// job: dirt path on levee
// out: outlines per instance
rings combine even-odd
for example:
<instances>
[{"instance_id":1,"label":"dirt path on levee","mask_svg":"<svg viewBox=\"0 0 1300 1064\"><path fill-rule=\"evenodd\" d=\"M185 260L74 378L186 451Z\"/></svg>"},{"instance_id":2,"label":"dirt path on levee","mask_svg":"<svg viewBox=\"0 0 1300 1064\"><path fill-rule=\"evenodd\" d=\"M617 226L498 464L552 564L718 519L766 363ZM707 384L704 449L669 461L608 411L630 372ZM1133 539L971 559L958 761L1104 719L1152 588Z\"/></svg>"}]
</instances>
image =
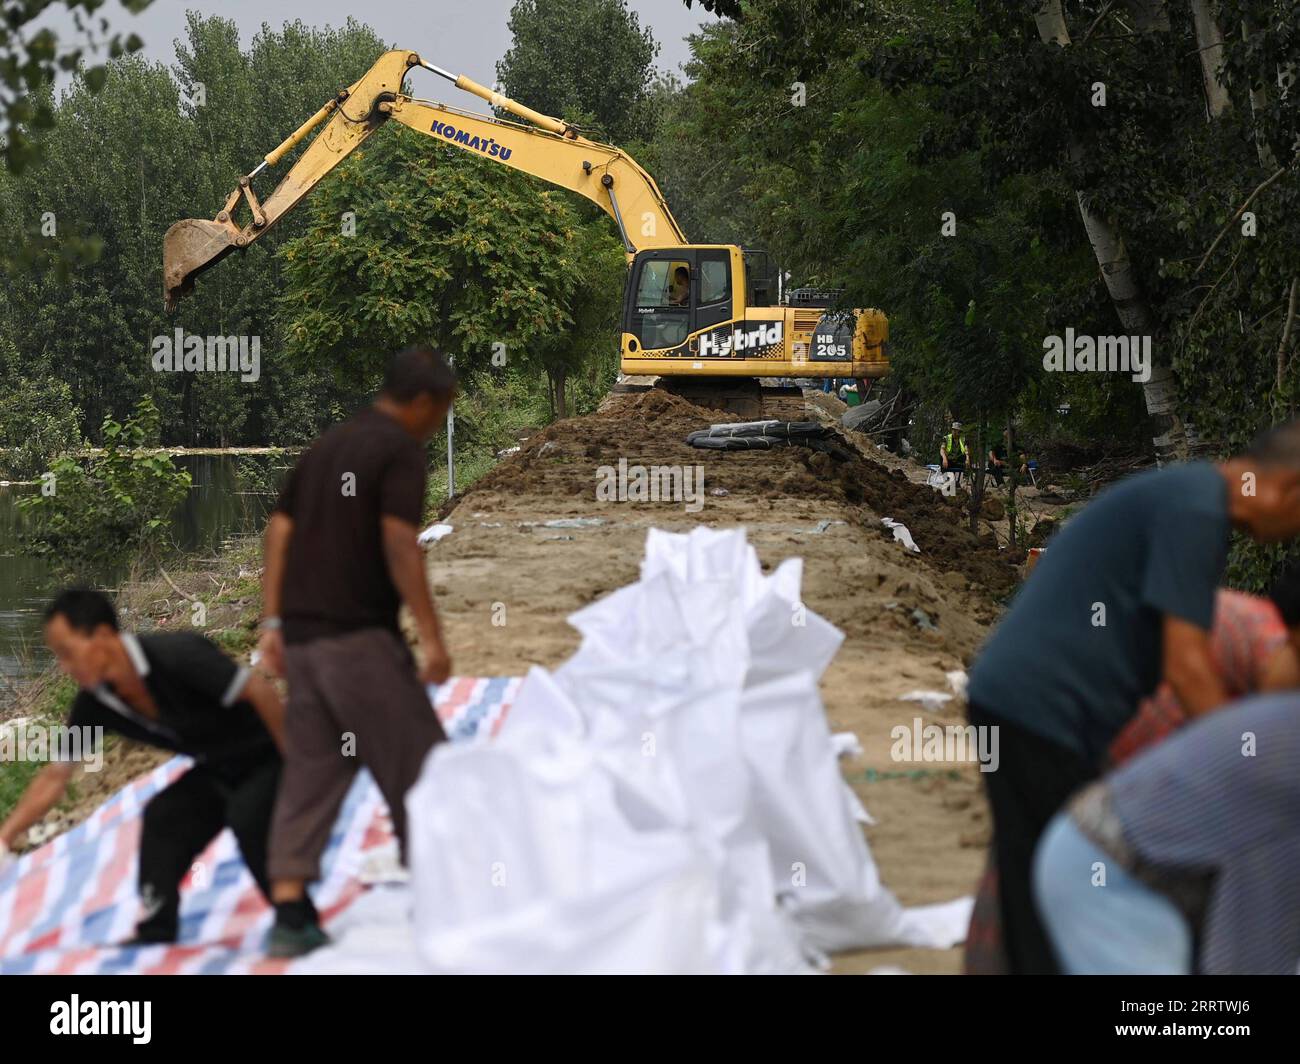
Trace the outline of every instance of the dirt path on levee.
<instances>
[{"instance_id":1,"label":"dirt path on levee","mask_svg":"<svg viewBox=\"0 0 1300 1064\"><path fill-rule=\"evenodd\" d=\"M973 891L982 867L989 822L977 770L971 765L897 763L890 759L891 729L920 717L936 723L964 723L964 707L956 698L935 714L897 697L916 688L949 691L944 672L965 667L1018 575L1012 560L987 536L978 540L965 529L955 506L902 471L862 457L839 461L802 448L744 452L697 450L683 443L687 432L727 418L657 389L609 398L597 414L556 423L533 437L444 513L456 531L429 549L430 572L458 674L521 675L533 663L554 668L577 648L577 634L563 621L570 612L636 579L646 533L651 526L680 531L701 523L719 527L744 525L766 568L796 554L804 559L804 602L846 633L846 641L822 680L822 693L833 730L853 730L862 742L863 756L840 762L847 778L877 823L866 832L883 881L906 904L938 903ZM704 507L688 514L682 502L597 502L598 466L633 465L704 466ZM959 949L866 951L837 957L834 970L853 973L893 964L914 972L959 972ZM909 554L880 525L882 516L905 522L923 553ZM549 528L546 521L597 518L601 522ZM504 605L505 625L492 622L495 603Z\"/></svg>"}]
</instances>

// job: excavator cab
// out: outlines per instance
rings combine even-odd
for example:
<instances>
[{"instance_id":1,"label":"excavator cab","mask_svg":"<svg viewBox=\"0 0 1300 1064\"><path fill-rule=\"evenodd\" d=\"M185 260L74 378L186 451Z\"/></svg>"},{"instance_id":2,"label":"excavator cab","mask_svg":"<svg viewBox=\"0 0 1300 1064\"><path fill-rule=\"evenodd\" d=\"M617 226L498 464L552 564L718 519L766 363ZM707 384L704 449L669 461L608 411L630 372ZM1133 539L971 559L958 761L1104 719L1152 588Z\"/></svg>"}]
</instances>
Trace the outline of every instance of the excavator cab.
<instances>
[{"instance_id":1,"label":"excavator cab","mask_svg":"<svg viewBox=\"0 0 1300 1064\"><path fill-rule=\"evenodd\" d=\"M684 247L645 250L634 257L629 277L624 319L624 333L630 337L630 350L670 351L682 349L699 330L728 321L734 316L732 254L728 247Z\"/></svg>"}]
</instances>

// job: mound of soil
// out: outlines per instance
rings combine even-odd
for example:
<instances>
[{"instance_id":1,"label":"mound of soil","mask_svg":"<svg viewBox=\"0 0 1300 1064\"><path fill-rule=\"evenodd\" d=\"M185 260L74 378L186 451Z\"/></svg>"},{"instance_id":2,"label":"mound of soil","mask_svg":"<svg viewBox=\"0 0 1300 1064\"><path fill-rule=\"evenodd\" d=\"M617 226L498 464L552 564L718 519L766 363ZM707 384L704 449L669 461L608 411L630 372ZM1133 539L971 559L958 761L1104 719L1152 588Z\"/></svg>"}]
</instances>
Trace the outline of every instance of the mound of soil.
<instances>
[{"instance_id":1,"label":"mound of soil","mask_svg":"<svg viewBox=\"0 0 1300 1064\"><path fill-rule=\"evenodd\" d=\"M805 402L817 407L837 421L849 408L847 404L836 396L831 394L818 391L805 392Z\"/></svg>"},{"instance_id":2,"label":"mound of soil","mask_svg":"<svg viewBox=\"0 0 1300 1064\"><path fill-rule=\"evenodd\" d=\"M782 497L823 499L853 508L858 522L892 540L878 519L886 516L907 525L926 562L943 573L955 571L999 596L1019 579L1014 557L1000 550L990 532L978 537L969 531L957 503L863 456L841 459L800 447L748 452L724 452L695 449L684 443L688 433L713 424L747 419L700 407L659 387L644 392L610 396L595 414L563 420L530 437L520 450L478 481L468 495L453 501L458 504L488 495L551 495L567 504L577 497L595 501L595 487L601 473L625 459L629 465L701 466L708 491L729 495L744 494L764 498L769 509L778 508Z\"/></svg>"}]
</instances>

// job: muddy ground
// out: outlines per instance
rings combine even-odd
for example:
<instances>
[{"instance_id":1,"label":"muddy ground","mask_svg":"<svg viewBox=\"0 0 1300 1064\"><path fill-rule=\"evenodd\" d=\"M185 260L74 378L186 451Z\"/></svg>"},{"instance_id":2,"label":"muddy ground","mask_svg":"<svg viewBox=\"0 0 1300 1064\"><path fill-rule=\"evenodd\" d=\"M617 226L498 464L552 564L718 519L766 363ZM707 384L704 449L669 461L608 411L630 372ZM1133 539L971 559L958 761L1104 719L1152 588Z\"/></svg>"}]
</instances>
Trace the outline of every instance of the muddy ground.
<instances>
[{"instance_id":1,"label":"muddy ground","mask_svg":"<svg viewBox=\"0 0 1300 1064\"><path fill-rule=\"evenodd\" d=\"M964 668L1018 577L1016 559L999 550L991 530L978 539L966 529L955 504L907 475L859 455L844 461L800 448L747 452L700 451L683 443L687 432L727 418L659 390L609 398L596 415L558 422L538 434L443 512L456 531L429 550L430 572L458 674L522 674L533 662L554 668L577 648L577 635L563 620L570 612L636 579L647 529L687 530L698 522L720 527L744 525L766 569L793 555L804 558L804 602L844 631L847 640L822 680L822 693L833 730L853 730L865 749L862 757L842 762L846 777L878 824L866 831L883 880L905 904L939 902L972 892L981 867L989 823L977 772L970 766L895 763L890 756L890 730L919 716L937 723L964 723L964 709L956 699L935 715L897 697L917 688L947 691L946 671ZM633 465L701 465L704 477L704 509L688 514L684 502L597 502L598 468L622 459ZM894 964L915 972L959 972L961 949L870 951L838 958L835 970L853 972ZM922 553L907 553L881 525L882 516L906 523ZM546 528L545 521L597 517L598 526ZM506 625L491 624L495 603L504 604Z\"/></svg>"}]
</instances>

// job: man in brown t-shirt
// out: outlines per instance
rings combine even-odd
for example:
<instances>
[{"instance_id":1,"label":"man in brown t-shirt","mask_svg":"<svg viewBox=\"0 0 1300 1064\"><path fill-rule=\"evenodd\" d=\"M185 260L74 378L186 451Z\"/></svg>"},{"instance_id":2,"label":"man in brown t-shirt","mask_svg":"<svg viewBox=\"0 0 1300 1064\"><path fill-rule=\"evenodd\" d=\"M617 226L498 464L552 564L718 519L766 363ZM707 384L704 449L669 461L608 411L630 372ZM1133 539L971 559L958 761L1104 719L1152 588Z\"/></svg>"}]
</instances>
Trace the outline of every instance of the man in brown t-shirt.
<instances>
[{"instance_id":1,"label":"man in brown t-shirt","mask_svg":"<svg viewBox=\"0 0 1300 1064\"><path fill-rule=\"evenodd\" d=\"M272 956L295 956L328 942L306 897L305 884L319 877L319 863L339 810L359 766L367 766L384 796L406 860L407 836L404 798L432 745L446 739L424 685L446 681L451 668L427 584L422 550L417 541L426 483L424 442L442 425L455 393L455 376L439 354L427 348L408 348L393 357L375 404L324 433L298 461L280 496L265 533L261 651L267 667L288 680L285 766L271 830L269 868L277 919L268 944ZM398 626L398 610L404 601L413 616L423 661L418 671Z\"/></svg>"}]
</instances>

